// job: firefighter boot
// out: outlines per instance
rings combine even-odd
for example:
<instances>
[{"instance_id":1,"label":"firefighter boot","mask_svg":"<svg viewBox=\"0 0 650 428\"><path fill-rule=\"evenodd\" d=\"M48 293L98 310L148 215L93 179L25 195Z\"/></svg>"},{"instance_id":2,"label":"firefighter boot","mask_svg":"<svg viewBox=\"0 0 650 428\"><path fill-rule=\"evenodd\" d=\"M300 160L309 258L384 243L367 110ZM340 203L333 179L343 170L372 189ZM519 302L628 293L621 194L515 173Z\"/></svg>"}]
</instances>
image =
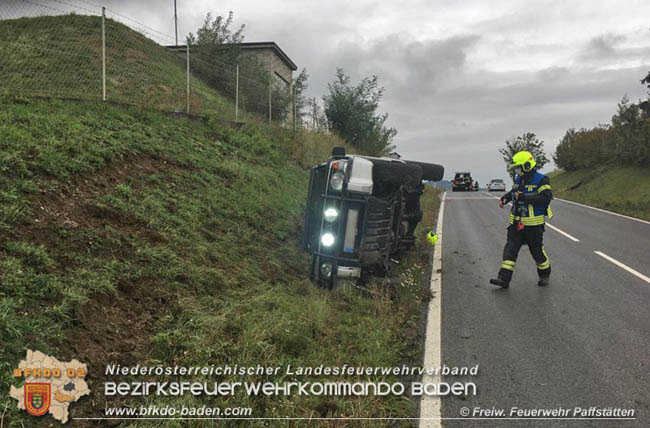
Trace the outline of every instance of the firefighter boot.
<instances>
[{"instance_id":1,"label":"firefighter boot","mask_svg":"<svg viewBox=\"0 0 650 428\"><path fill-rule=\"evenodd\" d=\"M546 277L540 277L538 281L537 285L541 287L548 286L549 284L549 276L544 276Z\"/></svg>"},{"instance_id":2,"label":"firefighter boot","mask_svg":"<svg viewBox=\"0 0 650 428\"><path fill-rule=\"evenodd\" d=\"M492 284L504 289L510 288L509 287L509 281L504 279L500 277L495 278L497 279L490 279L490 284Z\"/></svg>"}]
</instances>

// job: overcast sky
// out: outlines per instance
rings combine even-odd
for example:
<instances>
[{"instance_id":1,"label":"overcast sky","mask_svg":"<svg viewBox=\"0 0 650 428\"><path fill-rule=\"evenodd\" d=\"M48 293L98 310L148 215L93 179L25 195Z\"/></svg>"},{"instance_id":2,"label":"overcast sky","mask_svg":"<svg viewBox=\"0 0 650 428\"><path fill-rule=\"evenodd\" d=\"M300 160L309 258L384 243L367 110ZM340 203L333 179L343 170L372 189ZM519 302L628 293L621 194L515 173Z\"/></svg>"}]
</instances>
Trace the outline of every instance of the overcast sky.
<instances>
[{"instance_id":1,"label":"overcast sky","mask_svg":"<svg viewBox=\"0 0 650 428\"><path fill-rule=\"evenodd\" d=\"M494 177L505 178L503 162L497 150L507 139L528 131L536 133L543 140L549 157L567 128L589 127L609 122L619 100L626 94L634 101L646 97L647 91L639 82L650 70L650 1L550 0L431 1L337 0L177 0L180 30L183 35L199 27L207 12L224 15L233 10L236 25L246 24L245 41L275 41L300 68L306 67L310 77L308 95L321 97L340 66L356 80L375 73L386 90L380 110L389 114L389 125L399 130L394 142L404 158L444 164L447 179L457 170L470 170L482 184ZM173 36L173 1L111 0L103 2L107 7Z\"/></svg>"}]
</instances>

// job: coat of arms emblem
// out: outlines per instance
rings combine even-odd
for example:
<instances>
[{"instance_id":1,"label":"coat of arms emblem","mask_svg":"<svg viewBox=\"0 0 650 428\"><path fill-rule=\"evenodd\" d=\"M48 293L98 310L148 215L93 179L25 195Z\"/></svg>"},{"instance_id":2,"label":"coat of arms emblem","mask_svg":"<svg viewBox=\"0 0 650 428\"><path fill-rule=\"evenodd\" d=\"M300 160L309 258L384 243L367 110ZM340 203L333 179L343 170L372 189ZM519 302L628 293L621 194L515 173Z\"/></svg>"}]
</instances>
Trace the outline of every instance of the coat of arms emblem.
<instances>
[{"instance_id":1,"label":"coat of arms emblem","mask_svg":"<svg viewBox=\"0 0 650 428\"><path fill-rule=\"evenodd\" d=\"M30 415L39 416L46 414L49 409L51 401L51 384L47 383L24 383L25 404L25 408Z\"/></svg>"}]
</instances>

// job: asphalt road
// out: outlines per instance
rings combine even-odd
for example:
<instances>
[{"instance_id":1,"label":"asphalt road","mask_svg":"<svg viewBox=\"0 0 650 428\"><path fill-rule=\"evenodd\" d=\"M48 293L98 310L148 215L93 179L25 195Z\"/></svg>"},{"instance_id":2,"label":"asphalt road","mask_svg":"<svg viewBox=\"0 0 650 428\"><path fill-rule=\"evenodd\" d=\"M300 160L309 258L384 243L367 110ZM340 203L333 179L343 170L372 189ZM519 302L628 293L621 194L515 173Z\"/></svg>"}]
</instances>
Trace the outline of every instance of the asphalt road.
<instances>
[{"instance_id":1,"label":"asphalt road","mask_svg":"<svg viewBox=\"0 0 650 428\"><path fill-rule=\"evenodd\" d=\"M491 286L488 281L499 269L506 236L508 209L500 209L494 196L484 192L459 193L447 192L443 223L441 346L442 362L448 366L479 366L479 376L466 378L444 377L445 381L475 381L479 394L465 398L447 397L441 398L442 418L461 417L461 407L468 407L474 415L475 408L504 409L508 417L512 408L533 409L612 407L635 409L635 421L589 420L445 420L442 426L519 427L537 426L576 427L650 426L650 284L624 267L650 277L650 223L636 221L557 200L551 203L555 216L549 223L562 231L546 227L545 246L552 265L551 286L538 288L535 266L527 247L522 247L510 288L504 291Z\"/></svg>"}]
</instances>

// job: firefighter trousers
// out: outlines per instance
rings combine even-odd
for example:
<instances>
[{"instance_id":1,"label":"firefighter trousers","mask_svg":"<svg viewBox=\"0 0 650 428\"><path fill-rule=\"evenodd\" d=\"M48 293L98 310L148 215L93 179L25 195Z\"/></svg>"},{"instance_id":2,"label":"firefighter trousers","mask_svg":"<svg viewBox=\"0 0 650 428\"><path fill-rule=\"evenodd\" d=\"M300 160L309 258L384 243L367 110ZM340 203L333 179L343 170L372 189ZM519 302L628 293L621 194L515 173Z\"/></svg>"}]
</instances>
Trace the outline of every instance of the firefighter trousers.
<instances>
[{"instance_id":1,"label":"firefighter trousers","mask_svg":"<svg viewBox=\"0 0 650 428\"><path fill-rule=\"evenodd\" d=\"M507 241L503 251L503 259L501 267L498 274L499 278L507 281L511 280L519 252L522 245L528 245L531 254L537 266L537 271L540 278L549 278L551 271L550 262L544 248L543 243L544 226L526 226L522 231L517 231L515 225L508 226Z\"/></svg>"}]
</instances>

